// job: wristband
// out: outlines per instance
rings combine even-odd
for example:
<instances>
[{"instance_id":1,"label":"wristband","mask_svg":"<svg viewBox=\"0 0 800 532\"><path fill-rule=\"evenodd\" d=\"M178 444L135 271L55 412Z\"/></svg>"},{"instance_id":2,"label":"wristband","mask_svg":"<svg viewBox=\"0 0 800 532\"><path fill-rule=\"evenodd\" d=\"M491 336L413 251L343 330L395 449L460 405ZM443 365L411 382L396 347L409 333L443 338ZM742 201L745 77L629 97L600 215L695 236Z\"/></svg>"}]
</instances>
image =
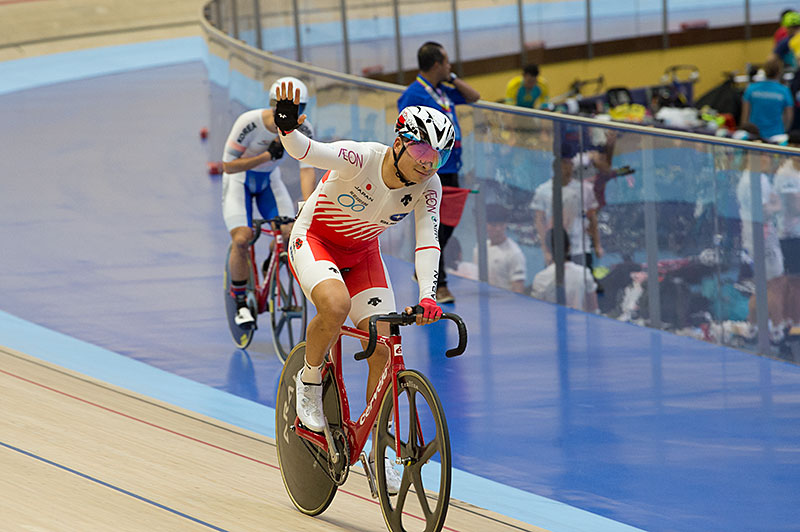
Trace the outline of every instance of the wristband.
<instances>
[{"instance_id":1,"label":"wristband","mask_svg":"<svg viewBox=\"0 0 800 532\"><path fill-rule=\"evenodd\" d=\"M456 73L455 72L451 72L449 78L450 82L454 82L458 77Z\"/></svg>"}]
</instances>

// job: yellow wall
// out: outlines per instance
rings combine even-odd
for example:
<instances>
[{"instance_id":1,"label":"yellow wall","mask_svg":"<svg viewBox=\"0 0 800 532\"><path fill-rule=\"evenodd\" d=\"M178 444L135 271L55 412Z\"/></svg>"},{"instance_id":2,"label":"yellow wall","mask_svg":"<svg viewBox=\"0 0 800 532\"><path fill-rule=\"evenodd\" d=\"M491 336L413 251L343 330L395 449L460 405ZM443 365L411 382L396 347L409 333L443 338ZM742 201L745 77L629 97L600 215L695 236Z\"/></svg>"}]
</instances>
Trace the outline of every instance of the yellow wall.
<instances>
[{"instance_id":1,"label":"yellow wall","mask_svg":"<svg viewBox=\"0 0 800 532\"><path fill-rule=\"evenodd\" d=\"M605 87L618 86L633 88L658 84L666 67L678 64L692 64L699 68L700 78L695 87L694 93L697 98L723 81L722 73L728 71L743 72L747 63L763 63L772 50L772 38L754 39L755 40L712 44L655 51L633 52L628 54L602 57L590 60L579 60L540 66L541 75L549 82L551 97L564 93L576 78L585 79L594 78L602 74L605 78ZM496 101L503 99L507 81L522 71L514 70L480 76L470 76L467 81L480 92L483 100Z\"/></svg>"}]
</instances>

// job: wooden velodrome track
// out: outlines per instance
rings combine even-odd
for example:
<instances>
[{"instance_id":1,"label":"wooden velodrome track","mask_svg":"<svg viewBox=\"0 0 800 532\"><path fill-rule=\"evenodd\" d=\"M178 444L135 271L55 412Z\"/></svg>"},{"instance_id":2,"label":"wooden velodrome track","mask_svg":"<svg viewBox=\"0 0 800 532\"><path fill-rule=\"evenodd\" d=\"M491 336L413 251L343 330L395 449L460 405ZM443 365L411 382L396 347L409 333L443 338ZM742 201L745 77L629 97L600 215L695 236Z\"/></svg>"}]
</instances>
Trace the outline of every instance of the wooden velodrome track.
<instances>
[{"instance_id":1,"label":"wooden velodrome track","mask_svg":"<svg viewBox=\"0 0 800 532\"><path fill-rule=\"evenodd\" d=\"M64 530L171 531L186 530L377 531L385 529L379 505L371 498L364 473L355 468L327 511L317 518L306 517L295 510L284 490L278 466L274 441L243 429L108 384L5 348L0 349L0 388L2 392L3 415L0 424L0 483L2 530ZM543 530L458 501L452 501L445 530L456 531L536 531Z\"/></svg>"},{"instance_id":2,"label":"wooden velodrome track","mask_svg":"<svg viewBox=\"0 0 800 532\"><path fill-rule=\"evenodd\" d=\"M378 503L371 498L363 471L354 468L329 509L316 519L299 514L287 496L279 473L274 440L252 432L106 383L7 348L0 348L0 498L0 531L178 531L182 530L267 531L378 531L386 529ZM202 3L197 0L157 1L91 0L3 0L0 4L0 61L90 47L199 34L195 21ZM445 530L458 531L509 530L543 530L462 502L452 500Z\"/></svg>"}]
</instances>

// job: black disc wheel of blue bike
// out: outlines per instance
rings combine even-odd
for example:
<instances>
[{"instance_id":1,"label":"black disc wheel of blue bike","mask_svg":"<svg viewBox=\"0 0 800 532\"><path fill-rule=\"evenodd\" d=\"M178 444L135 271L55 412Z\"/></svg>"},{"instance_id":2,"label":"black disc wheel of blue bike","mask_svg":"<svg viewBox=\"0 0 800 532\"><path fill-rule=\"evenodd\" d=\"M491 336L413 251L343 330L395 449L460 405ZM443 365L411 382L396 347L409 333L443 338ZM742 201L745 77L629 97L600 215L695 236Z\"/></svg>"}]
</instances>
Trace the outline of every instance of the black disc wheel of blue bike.
<instances>
[{"instance_id":1,"label":"black disc wheel of blue bike","mask_svg":"<svg viewBox=\"0 0 800 532\"><path fill-rule=\"evenodd\" d=\"M331 478L328 469L328 454L312 443L299 437L293 429L296 416L296 390L295 377L304 365L305 342L301 342L293 349L284 366L279 383L276 401L276 433L277 453L282 479L289 496L293 503L302 513L312 516L322 513L329 505L333 499L338 486ZM323 384L323 410L331 428L341 430L340 422L338 390L331 376L327 375ZM339 460L344 460L349 468L349 457L342 456Z\"/></svg>"},{"instance_id":2,"label":"black disc wheel of blue bike","mask_svg":"<svg viewBox=\"0 0 800 532\"><path fill-rule=\"evenodd\" d=\"M283 252L278 259L278 263L269 282L269 288L267 306L270 316L270 324L272 332L273 343L276 354L283 364L286 360L291 350L294 346L305 339L307 323L307 306L306 299L299 284L293 275L289 266L287 253Z\"/></svg>"},{"instance_id":3,"label":"black disc wheel of blue bike","mask_svg":"<svg viewBox=\"0 0 800 532\"><path fill-rule=\"evenodd\" d=\"M444 525L449 504L451 481L451 451L448 431L444 412L436 391L425 376L415 370L403 370L398 375L398 399L400 442L400 453L396 447L392 393L385 395L379 410L375 468L380 503L386 524L391 532L439 532ZM398 494L389 494L386 481L385 458L394 464L399 453L404 465L393 465L398 472L403 472ZM424 516L424 522L420 521L410 516Z\"/></svg>"},{"instance_id":4,"label":"black disc wheel of blue bike","mask_svg":"<svg viewBox=\"0 0 800 532\"><path fill-rule=\"evenodd\" d=\"M255 320L252 327L243 328L236 324L235 320L238 310L237 304L230 291L230 283L231 279L230 270L230 260L231 246L229 246L226 256L224 272L224 301L229 328L234 342L236 346L243 349L249 346L252 340L256 327ZM248 264L247 301L254 319L257 319L257 312L254 292L255 284L252 272L252 267Z\"/></svg>"}]
</instances>

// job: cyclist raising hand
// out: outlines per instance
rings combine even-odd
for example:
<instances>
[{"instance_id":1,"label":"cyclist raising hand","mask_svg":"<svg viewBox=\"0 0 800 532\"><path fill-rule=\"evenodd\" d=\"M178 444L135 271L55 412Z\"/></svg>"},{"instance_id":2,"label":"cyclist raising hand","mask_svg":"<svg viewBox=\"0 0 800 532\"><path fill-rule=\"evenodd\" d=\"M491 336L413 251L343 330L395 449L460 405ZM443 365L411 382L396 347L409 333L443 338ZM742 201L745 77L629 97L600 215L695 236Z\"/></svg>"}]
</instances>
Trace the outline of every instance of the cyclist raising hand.
<instances>
[{"instance_id":1,"label":"cyclist raising hand","mask_svg":"<svg viewBox=\"0 0 800 532\"><path fill-rule=\"evenodd\" d=\"M378 236L413 211L416 225L415 265L419 286L419 303L425 312L416 321L421 325L437 321L443 312L436 302L436 288L440 250L437 238L441 187L437 171L446 161L454 144L454 126L443 113L429 107L411 106L402 110L396 121L396 137L391 147L375 142L342 141L323 143L309 138L296 130L305 120L305 115L298 116L299 94L290 83L284 83L278 91L275 118L286 152L297 160L328 171L304 205L293 228L289 245L290 263L306 295L316 307L318 313L308 324L305 365L297 376L297 411L300 421L311 430L323 430L321 370L325 355L332 346L348 316L359 329L367 330L370 315L395 312L395 301L388 274L380 252ZM389 355L385 349L376 351L368 360L367 399L371 396L384 370ZM388 462L387 476L399 489L399 476Z\"/></svg>"},{"instance_id":2,"label":"cyclist raising hand","mask_svg":"<svg viewBox=\"0 0 800 532\"><path fill-rule=\"evenodd\" d=\"M238 309L235 321L238 326L251 328L256 322L246 303L246 295L248 272L248 248L252 237L253 203L257 206L261 218L269 219L278 216L293 217L295 206L281 177L280 164L284 153L274 121L274 108L277 88L284 82L291 81L300 94L300 105L306 106L308 90L297 78L285 77L274 82L270 89L270 108L256 109L244 112L236 120L227 139L223 156L223 193L222 204L224 221L230 233L233 244L230 255L231 293L236 299ZM312 166L300 164L301 186L304 198L310 194L315 184L315 172ZM313 138L313 129L309 121L302 126L306 135Z\"/></svg>"}]
</instances>

